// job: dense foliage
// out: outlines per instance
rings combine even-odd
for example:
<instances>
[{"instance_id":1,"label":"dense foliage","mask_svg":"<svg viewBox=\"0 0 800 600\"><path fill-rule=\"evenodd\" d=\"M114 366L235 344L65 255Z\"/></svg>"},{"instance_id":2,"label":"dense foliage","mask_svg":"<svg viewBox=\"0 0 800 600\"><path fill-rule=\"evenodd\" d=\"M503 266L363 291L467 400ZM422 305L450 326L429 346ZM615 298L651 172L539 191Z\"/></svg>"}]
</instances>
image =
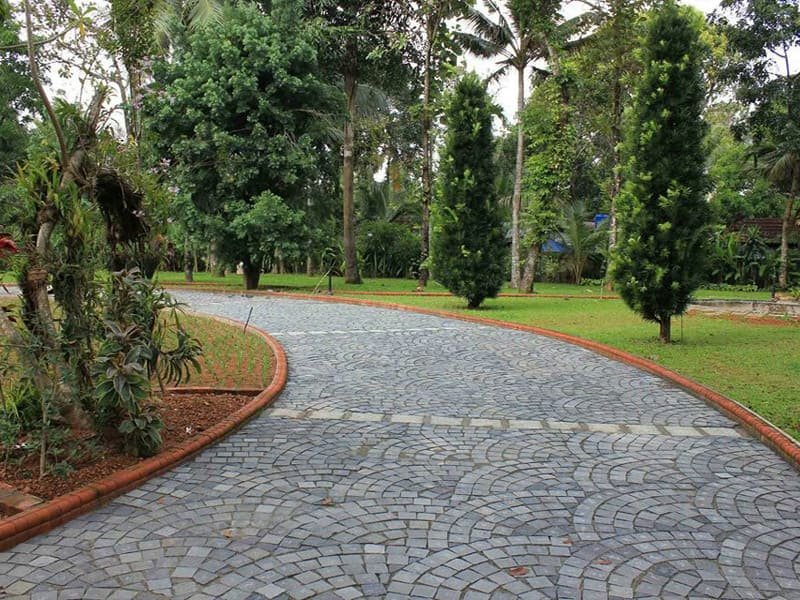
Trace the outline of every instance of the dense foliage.
<instances>
[{"instance_id":1,"label":"dense foliage","mask_svg":"<svg viewBox=\"0 0 800 600\"><path fill-rule=\"evenodd\" d=\"M333 90L318 78L318 63L313 30L287 16L284 20L265 15L253 6L237 6L226 11L224 20L197 30L185 48L179 48L172 61L160 63L156 71L156 90L147 100L148 130L155 148L170 164L170 175L202 216L206 232L216 243L220 258L231 264L243 263L248 287L256 286L264 261L276 251L293 254L304 237L302 208L317 164L315 145L321 135L319 114L332 109Z\"/></svg>"},{"instance_id":2,"label":"dense foliage","mask_svg":"<svg viewBox=\"0 0 800 600\"><path fill-rule=\"evenodd\" d=\"M797 240L797 225L800 220L800 107L800 70L792 55L800 46L800 7L795 0L724 0L721 5L726 11L717 19L719 28L730 40L732 58L723 73L733 83L739 100L746 108L735 127L739 133L745 132L752 137L756 163L775 189L783 198L782 222L778 284L783 288L788 288L793 274L790 252L790 238Z\"/></svg>"},{"instance_id":3,"label":"dense foliage","mask_svg":"<svg viewBox=\"0 0 800 600\"><path fill-rule=\"evenodd\" d=\"M441 161L441 195L437 213L434 241L434 277L456 295L466 298L469 308L476 308L488 297L496 297L505 278L505 238L495 191L493 156L488 150L493 147L492 118L494 110L483 83L473 73L465 76L457 83L445 114L448 129Z\"/></svg>"},{"instance_id":4,"label":"dense foliage","mask_svg":"<svg viewBox=\"0 0 800 600\"><path fill-rule=\"evenodd\" d=\"M419 267L419 237L412 233L406 225L385 221L369 221L362 224L359 229L358 242L358 252L363 264L363 272L370 277L411 277Z\"/></svg>"},{"instance_id":5,"label":"dense foliage","mask_svg":"<svg viewBox=\"0 0 800 600\"><path fill-rule=\"evenodd\" d=\"M701 115L705 97L700 66L701 49L696 22L692 14L670 2L654 16L649 26L644 50L645 72L637 89L628 141L631 162L628 171L628 181L619 202L619 237L614 258L614 274L621 296L630 307L648 320L659 323L661 340L670 341L670 319L685 312L692 293L702 283L706 253L709 210L705 199L706 185L704 170L703 138L706 128Z\"/></svg>"},{"instance_id":6,"label":"dense foliage","mask_svg":"<svg viewBox=\"0 0 800 600\"><path fill-rule=\"evenodd\" d=\"M527 157L523 182L525 194L528 200L522 218L525 246L528 254L520 287L521 291L533 292L533 283L541 246L556 235L560 213L568 208L574 199L572 186L576 155L575 148L575 131L569 122L570 110L562 101L560 86L551 78L536 87L521 118L527 141Z\"/></svg>"},{"instance_id":7,"label":"dense foliage","mask_svg":"<svg viewBox=\"0 0 800 600\"><path fill-rule=\"evenodd\" d=\"M23 158L26 149L27 137L24 124L29 121L38 110L38 105L26 66L24 53L21 47L18 32L19 28L9 13L5 14L0 6L0 180L12 172L17 161ZM0 208L0 224L4 218Z\"/></svg>"}]
</instances>

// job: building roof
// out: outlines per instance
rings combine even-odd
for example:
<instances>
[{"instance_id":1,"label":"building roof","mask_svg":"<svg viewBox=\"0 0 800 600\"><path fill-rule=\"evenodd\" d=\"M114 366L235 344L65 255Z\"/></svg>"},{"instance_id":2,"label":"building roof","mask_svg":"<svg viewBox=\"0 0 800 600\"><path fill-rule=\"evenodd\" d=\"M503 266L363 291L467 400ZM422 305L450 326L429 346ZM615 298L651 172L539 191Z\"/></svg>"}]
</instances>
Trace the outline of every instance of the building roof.
<instances>
[{"instance_id":1,"label":"building roof","mask_svg":"<svg viewBox=\"0 0 800 600\"><path fill-rule=\"evenodd\" d=\"M782 227L782 219L778 218L749 218L742 219L733 224L731 228L737 231L743 231L755 227L766 241L779 241L781 237ZM800 232L800 229L795 222L790 230L794 233Z\"/></svg>"}]
</instances>

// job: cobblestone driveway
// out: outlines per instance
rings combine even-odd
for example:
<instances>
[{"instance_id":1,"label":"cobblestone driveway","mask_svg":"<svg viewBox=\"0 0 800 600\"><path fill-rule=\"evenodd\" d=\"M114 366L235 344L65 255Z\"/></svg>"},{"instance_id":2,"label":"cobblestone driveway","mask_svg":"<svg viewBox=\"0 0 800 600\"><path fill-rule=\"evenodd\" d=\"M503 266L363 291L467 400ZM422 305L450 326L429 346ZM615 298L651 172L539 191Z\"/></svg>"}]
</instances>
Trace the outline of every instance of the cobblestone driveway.
<instances>
[{"instance_id":1,"label":"cobblestone driveway","mask_svg":"<svg viewBox=\"0 0 800 600\"><path fill-rule=\"evenodd\" d=\"M285 345L290 365L290 381L276 405L238 432L191 461L96 511L0 555L0 583L6 595L39 598L439 598L443 599L800 598L800 476L763 445L740 434L732 422L698 400L659 379L574 346L524 333L401 312L305 301L181 293L193 309L244 320L253 306L253 323L273 333Z\"/></svg>"}]
</instances>

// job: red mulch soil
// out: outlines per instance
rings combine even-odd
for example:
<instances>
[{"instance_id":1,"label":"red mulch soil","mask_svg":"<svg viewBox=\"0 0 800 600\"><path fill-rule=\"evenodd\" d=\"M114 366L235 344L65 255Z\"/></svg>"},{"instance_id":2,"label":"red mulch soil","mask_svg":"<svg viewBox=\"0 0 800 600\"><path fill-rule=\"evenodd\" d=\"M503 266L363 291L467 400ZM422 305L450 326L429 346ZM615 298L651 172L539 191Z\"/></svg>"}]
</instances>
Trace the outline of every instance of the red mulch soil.
<instances>
[{"instance_id":1,"label":"red mulch soil","mask_svg":"<svg viewBox=\"0 0 800 600\"><path fill-rule=\"evenodd\" d=\"M122 453L120 449L106 443L95 442L100 452L71 465L74 469L65 479L51 473L42 479L38 479L38 453L33 452L20 464L10 464L7 470L0 463L0 480L20 491L48 500L75 490L143 460ZM159 411L165 424L162 434L163 443L162 452L183 442L221 421L251 401L253 396L230 394L197 394L183 393L167 395L159 405ZM72 439L85 439L92 434L88 432L75 432ZM0 519L11 516L0 507Z\"/></svg>"}]
</instances>

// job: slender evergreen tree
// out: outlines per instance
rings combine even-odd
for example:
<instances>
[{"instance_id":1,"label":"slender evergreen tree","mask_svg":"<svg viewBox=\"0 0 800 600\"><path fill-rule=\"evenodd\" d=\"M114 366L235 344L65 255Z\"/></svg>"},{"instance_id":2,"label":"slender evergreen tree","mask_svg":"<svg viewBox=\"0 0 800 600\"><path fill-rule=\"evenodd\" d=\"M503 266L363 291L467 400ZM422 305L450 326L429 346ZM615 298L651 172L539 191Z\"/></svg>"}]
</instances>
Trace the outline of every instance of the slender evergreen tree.
<instances>
[{"instance_id":1,"label":"slender evergreen tree","mask_svg":"<svg viewBox=\"0 0 800 600\"><path fill-rule=\"evenodd\" d=\"M637 90L626 144L630 158L626 183L619 204L619 237L614 259L613 271L622 299L645 319L659 323L661 340L669 343L671 318L684 312L689 303L691 294L701 284L706 254L705 243L709 212L704 196L705 189L703 141L706 127L701 115L704 99L704 92L700 68L701 52L696 15L670 1L650 19L644 50L645 71Z\"/></svg>"},{"instance_id":2,"label":"slender evergreen tree","mask_svg":"<svg viewBox=\"0 0 800 600\"><path fill-rule=\"evenodd\" d=\"M505 278L505 255L503 227L494 185L492 115L494 111L484 83L474 74L468 74L459 81L455 88L446 111L447 133L441 163L441 196L434 241L434 277L456 295L466 298L469 308L477 308L486 297L496 297Z\"/></svg>"}]
</instances>

